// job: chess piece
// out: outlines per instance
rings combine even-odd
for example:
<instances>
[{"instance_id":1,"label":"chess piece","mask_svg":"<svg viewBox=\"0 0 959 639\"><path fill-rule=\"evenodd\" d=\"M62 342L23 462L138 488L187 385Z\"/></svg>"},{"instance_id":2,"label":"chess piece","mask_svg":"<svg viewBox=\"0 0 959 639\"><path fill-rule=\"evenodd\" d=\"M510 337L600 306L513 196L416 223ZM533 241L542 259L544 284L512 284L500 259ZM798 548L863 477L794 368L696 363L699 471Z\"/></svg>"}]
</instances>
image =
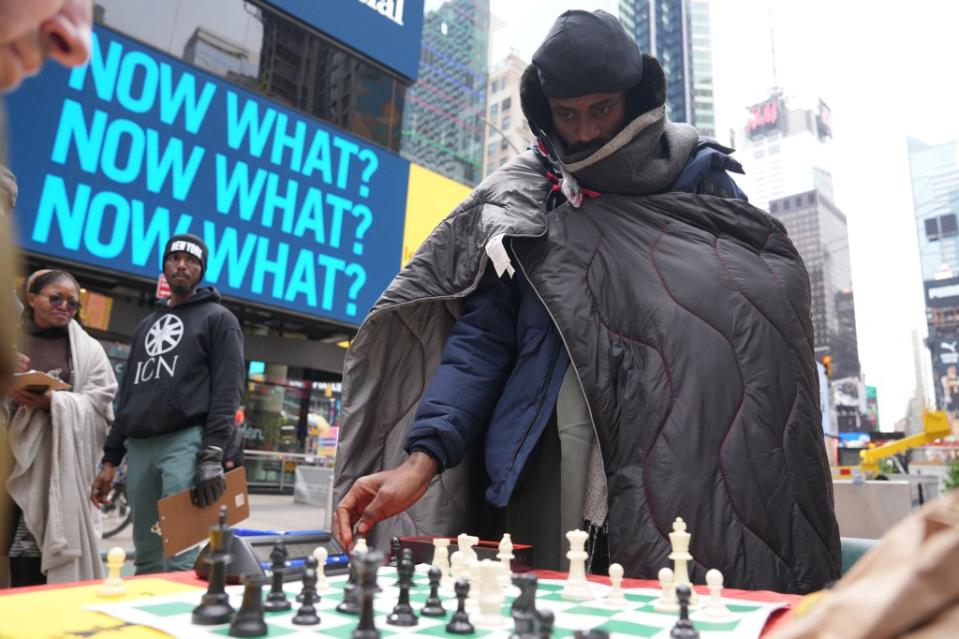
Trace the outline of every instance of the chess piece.
<instances>
[{"instance_id":1,"label":"chess piece","mask_svg":"<svg viewBox=\"0 0 959 639\"><path fill-rule=\"evenodd\" d=\"M303 603L292 620L292 623L296 625L316 625L320 623L320 618L316 612L315 604L318 600L316 589L317 575L315 565L315 560L312 556L307 559L307 565L303 573L303 589L302 593L304 596Z\"/></svg>"},{"instance_id":2,"label":"chess piece","mask_svg":"<svg viewBox=\"0 0 959 639\"><path fill-rule=\"evenodd\" d=\"M479 564L479 599L478 603L479 615L476 625L482 628L495 629L505 625L506 620L501 613L505 598L499 579L501 568L500 563L489 559L484 559Z\"/></svg>"},{"instance_id":3,"label":"chess piece","mask_svg":"<svg viewBox=\"0 0 959 639\"><path fill-rule=\"evenodd\" d=\"M326 575L326 568L328 556L328 550L323 546L319 546L312 553L317 561L317 583L316 590L318 594L327 594L330 590Z\"/></svg>"},{"instance_id":4,"label":"chess piece","mask_svg":"<svg viewBox=\"0 0 959 639\"><path fill-rule=\"evenodd\" d=\"M314 575L317 575L318 560L312 555L306 558L304 564L304 571L302 581L302 587L301 592L297 595L296 600L299 604L305 602L308 594L312 597L313 604L318 603L320 599L316 584L318 580L318 575L308 583L306 577L306 569L312 569Z\"/></svg>"},{"instance_id":5,"label":"chess piece","mask_svg":"<svg viewBox=\"0 0 959 639\"><path fill-rule=\"evenodd\" d=\"M713 619L725 619L732 616L729 609L722 600L722 592L724 579L722 573L716 569L709 569L706 574L706 581L710 595L709 600L700 612L699 615Z\"/></svg>"},{"instance_id":6,"label":"chess piece","mask_svg":"<svg viewBox=\"0 0 959 639\"><path fill-rule=\"evenodd\" d=\"M507 586L510 582L510 577L512 573L511 565L511 561L514 557L512 552L513 548L510 533L504 533L499 544L497 558L500 562L501 566L500 583Z\"/></svg>"},{"instance_id":7,"label":"chess piece","mask_svg":"<svg viewBox=\"0 0 959 639\"><path fill-rule=\"evenodd\" d=\"M418 624L418 618L415 614L410 603L410 590L413 584L414 566L410 549L404 549L397 569L399 576L399 586L400 590L399 599L391 614L387 618L387 624L398 626L413 626Z\"/></svg>"},{"instance_id":8,"label":"chess piece","mask_svg":"<svg viewBox=\"0 0 959 639\"><path fill-rule=\"evenodd\" d=\"M360 555L354 552L350 556L349 575L347 581L344 586L343 596L342 600L336 607L335 611L347 614L359 614L359 606L356 592L357 574L358 563Z\"/></svg>"},{"instance_id":9,"label":"chess piece","mask_svg":"<svg viewBox=\"0 0 959 639\"><path fill-rule=\"evenodd\" d=\"M597 628L586 631L582 631L578 630L574 632L574 639L609 639L610 636L608 632Z\"/></svg>"},{"instance_id":10,"label":"chess piece","mask_svg":"<svg viewBox=\"0 0 959 639\"><path fill-rule=\"evenodd\" d=\"M284 544L278 543L274 545L270 555L271 563L271 567L272 585L263 608L268 611L281 611L290 610L292 605L288 600L283 587L285 572L286 574L286 561L288 554Z\"/></svg>"},{"instance_id":11,"label":"chess piece","mask_svg":"<svg viewBox=\"0 0 959 639\"><path fill-rule=\"evenodd\" d=\"M446 627L447 632L453 634L475 634L475 629L470 621L465 609L466 600L470 589L470 585L468 581L462 579L457 581L454 587L457 599L457 610Z\"/></svg>"},{"instance_id":12,"label":"chess piece","mask_svg":"<svg viewBox=\"0 0 959 639\"><path fill-rule=\"evenodd\" d=\"M402 579L399 573L399 566L405 561L409 562L410 565L414 567L414 573L415 571L415 564L413 558L413 551L409 548L403 548L400 553L400 557L397 566L397 579L393 586L399 588L401 585Z\"/></svg>"},{"instance_id":13,"label":"chess piece","mask_svg":"<svg viewBox=\"0 0 959 639\"><path fill-rule=\"evenodd\" d=\"M364 537L358 537L354 545L354 551L363 554L370 552L366 541Z\"/></svg>"},{"instance_id":14,"label":"chess piece","mask_svg":"<svg viewBox=\"0 0 959 639\"><path fill-rule=\"evenodd\" d=\"M667 567L663 567L658 574L658 579L661 590L661 596L653 604L654 610L658 612L667 613L675 613L679 610L673 583L673 571Z\"/></svg>"},{"instance_id":15,"label":"chess piece","mask_svg":"<svg viewBox=\"0 0 959 639\"><path fill-rule=\"evenodd\" d=\"M438 595L441 578L440 569L433 565L428 572L428 576L430 589L430 593L421 612L422 615L428 617L441 617L445 616L446 612Z\"/></svg>"},{"instance_id":16,"label":"chess piece","mask_svg":"<svg viewBox=\"0 0 959 639\"><path fill-rule=\"evenodd\" d=\"M479 541L480 538L463 533L457 536L458 550L464 555L464 563L468 566L470 561L473 560L478 561L478 557L475 551L474 547Z\"/></svg>"},{"instance_id":17,"label":"chess piece","mask_svg":"<svg viewBox=\"0 0 959 639\"><path fill-rule=\"evenodd\" d=\"M673 574L673 588L686 585L690 588L691 596L690 602L694 605L697 601L697 595L693 589L689 578L688 563L694 558L689 552L691 535L687 531L687 526L682 517L677 517L673 524L672 531L669 536L672 547L672 551L668 558L674 561Z\"/></svg>"},{"instance_id":18,"label":"chess piece","mask_svg":"<svg viewBox=\"0 0 959 639\"><path fill-rule=\"evenodd\" d=\"M104 580L101 587L97 592L97 596L104 597L115 597L125 595L127 590L120 575L123 565L126 559L126 554L123 548L119 547L114 547L107 553L107 561L108 575Z\"/></svg>"},{"instance_id":19,"label":"chess piece","mask_svg":"<svg viewBox=\"0 0 959 639\"><path fill-rule=\"evenodd\" d=\"M550 639L555 621L555 617L553 612L549 610L536 610L537 628L537 632L539 639Z\"/></svg>"},{"instance_id":20,"label":"chess piece","mask_svg":"<svg viewBox=\"0 0 959 639\"><path fill-rule=\"evenodd\" d=\"M511 613L514 623L514 632L510 638L523 639L533 636L536 632L537 617L536 616L535 599L538 582L536 575L528 573L512 574L512 582L521 592L511 605Z\"/></svg>"},{"instance_id":21,"label":"chess piece","mask_svg":"<svg viewBox=\"0 0 959 639\"><path fill-rule=\"evenodd\" d=\"M448 587L450 583L449 573L450 569L449 551L450 539L438 537L433 539L434 552L433 556L432 565L440 570L441 578L441 587Z\"/></svg>"},{"instance_id":22,"label":"chess piece","mask_svg":"<svg viewBox=\"0 0 959 639\"><path fill-rule=\"evenodd\" d=\"M397 567L400 557L401 547L401 542L399 537L391 537L390 546L391 551L388 566L393 567Z\"/></svg>"},{"instance_id":23,"label":"chess piece","mask_svg":"<svg viewBox=\"0 0 959 639\"><path fill-rule=\"evenodd\" d=\"M268 630L264 617L264 607L262 597L262 587L267 584L267 578L260 574L244 576L244 591L241 606L231 624L228 632L229 636L238 637L259 637L267 635Z\"/></svg>"},{"instance_id":24,"label":"chess piece","mask_svg":"<svg viewBox=\"0 0 959 639\"><path fill-rule=\"evenodd\" d=\"M377 584L377 571L383 559L382 554L377 551L371 551L361 557L357 569L357 578L356 593L360 610L358 627L351 633L351 639L379 639L381 634L375 625L374 606L374 595L381 591Z\"/></svg>"},{"instance_id":25,"label":"chess piece","mask_svg":"<svg viewBox=\"0 0 959 639\"><path fill-rule=\"evenodd\" d=\"M585 567L585 562L588 556L584 549L589 534L581 530L574 530L565 533L571 547L566 556L570 562L568 577L562 591L562 598L567 600L582 601L588 600L593 598L586 576Z\"/></svg>"},{"instance_id":26,"label":"chess piece","mask_svg":"<svg viewBox=\"0 0 959 639\"><path fill-rule=\"evenodd\" d=\"M200 604L192 612L192 623L198 625L216 625L228 623L233 617L235 611L229 603L229 598L225 591L227 567L231 557L228 551L233 538L233 530L226 523L227 506L221 506L218 523L210 528L209 537L210 553L204 560L210 564L207 592L203 596Z\"/></svg>"},{"instance_id":27,"label":"chess piece","mask_svg":"<svg viewBox=\"0 0 959 639\"><path fill-rule=\"evenodd\" d=\"M688 585L680 585L676 587L676 594L679 604L679 618L670 632L670 639L699 639L699 633L689 618L689 612L691 589Z\"/></svg>"},{"instance_id":28,"label":"chess piece","mask_svg":"<svg viewBox=\"0 0 959 639\"><path fill-rule=\"evenodd\" d=\"M618 563L614 563L609 566L608 572L611 583L611 589L607 595L606 600L607 605L613 607L623 607L628 604L622 589L622 583L624 572L623 566Z\"/></svg>"}]
</instances>

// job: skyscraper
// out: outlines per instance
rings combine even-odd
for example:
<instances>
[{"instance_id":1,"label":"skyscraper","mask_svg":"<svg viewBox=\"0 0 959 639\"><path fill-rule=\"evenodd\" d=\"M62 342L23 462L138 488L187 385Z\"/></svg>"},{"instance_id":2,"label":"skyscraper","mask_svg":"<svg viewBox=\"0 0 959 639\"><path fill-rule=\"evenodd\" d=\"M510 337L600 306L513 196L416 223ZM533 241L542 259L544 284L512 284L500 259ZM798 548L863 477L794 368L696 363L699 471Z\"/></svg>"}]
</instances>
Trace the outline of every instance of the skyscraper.
<instances>
[{"instance_id":1,"label":"skyscraper","mask_svg":"<svg viewBox=\"0 0 959 639\"><path fill-rule=\"evenodd\" d=\"M821 99L813 105L793 106L794 100L788 100L777 90L766 100L749 108L745 127L737 136L738 158L745 168L746 175L737 178L750 198L750 202L761 208L768 208L771 201L789 195L814 190L821 192L829 199L833 200L831 132L831 110Z\"/></svg>"},{"instance_id":2,"label":"skyscraper","mask_svg":"<svg viewBox=\"0 0 959 639\"><path fill-rule=\"evenodd\" d=\"M737 177L753 204L768 211L782 221L805 264L810 277L813 324L817 359L829 354L832 361L832 379L857 378L860 372L847 222L846 217L833 201L831 166L831 111L821 99L803 107L800 100L784 98L778 89L767 100L749 108L744 129L740 132L738 157L745 169L746 177Z\"/></svg>"},{"instance_id":3,"label":"skyscraper","mask_svg":"<svg viewBox=\"0 0 959 639\"><path fill-rule=\"evenodd\" d=\"M956 385L949 381L958 377L959 359L959 225L956 220L959 213L959 142L953 141L932 145L909 138L908 147L916 226L924 287L928 335L927 343L931 352L933 378L937 407L946 408L952 394L947 389ZM959 396L951 398L954 403Z\"/></svg>"},{"instance_id":4,"label":"skyscraper","mask_svg":"<svg viewBox=\"0 0 959 639\"><path fill-rule=\"evenodd\" d=\"M715 136L712 78L711 43L708 0L619 0L619 18L629 32L634 36L642 51L657 57L667 77L667 114L672 121L695 124L704 135Z\"/></svg>"},{"instance_id":5,"label":"skyscraper","mask_svg":"<svg viewBox=\"0 0 959 639\"><path fill-rule=\"evenodd\" d=\"M440 7L425 14L418 81L407 91L403 122L401 154L409 160L469 186L475 186L482 177L484 154L487 80L487 56L490 15L489 0L447 0Z\"/></svg>"},{"instance_id":6,"label":"skyscraper","mask_svg":"<svg viewBox=\"0 0 959 639\"><path fill-rule=\"evenodd\" d=\"M489 78L487 120L488 124L486 151L484 163L484 176L488 175L504 164L518 152L527 148L533 140L533 135L526 122L520 103L520 82L522 74L529 63L512 52L505 60L490 71Z\"/></svg>"},{"instance_id":7,"label":"skyscraper","mask_svg":"<svg viewBox=\"0 0 959 639\"><path fill-rule=\"evenodd\" d=\"M772 200L768 211L784 224L809 273L812 303L812 317L817 357L828 354L832 360L832 379L858 377L860 373L847 224L846 216L822 192L812 190Z\"/></svg>"}]
</instances>

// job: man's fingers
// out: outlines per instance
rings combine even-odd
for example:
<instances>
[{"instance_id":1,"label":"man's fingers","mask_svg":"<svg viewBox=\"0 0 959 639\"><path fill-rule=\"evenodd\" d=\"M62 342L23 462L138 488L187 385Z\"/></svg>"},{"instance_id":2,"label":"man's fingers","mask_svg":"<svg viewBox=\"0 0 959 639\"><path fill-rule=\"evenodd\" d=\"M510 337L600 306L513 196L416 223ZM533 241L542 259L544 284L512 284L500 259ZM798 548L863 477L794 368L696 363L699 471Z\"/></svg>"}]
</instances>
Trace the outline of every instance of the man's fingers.
<instances>
[{"instance_id":1,"label":"man's fingers","mask_svg":"<svg viewBox=\"0 0 959 639\"><path fill-rule=\"evenodd\" d=\"M349 551L353 544L349 510L341 506L334 511L333 522L334 534L339 542L347 552Z\"/></svg>"}]
</instances>

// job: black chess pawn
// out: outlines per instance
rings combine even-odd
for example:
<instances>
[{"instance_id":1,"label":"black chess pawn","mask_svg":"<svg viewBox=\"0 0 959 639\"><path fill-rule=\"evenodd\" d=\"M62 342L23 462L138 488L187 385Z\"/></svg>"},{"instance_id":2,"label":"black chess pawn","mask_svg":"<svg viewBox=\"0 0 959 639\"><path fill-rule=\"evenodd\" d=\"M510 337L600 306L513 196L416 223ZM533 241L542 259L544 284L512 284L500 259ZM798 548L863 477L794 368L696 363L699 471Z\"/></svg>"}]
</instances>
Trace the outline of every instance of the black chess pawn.
<instances>
[{"instance_id":1,"label":"black chess pawn","mask_svg":"<svg viewBox=\"0 0 959 639\"><path fill-rule=\"evenodd\" d=\"M233 535L233 530L226 523L226 507L221 505L218 523L210 528L209 537L210 554L204 560L210 564L208 590L203 596L200 604L192 612L192 623L199 625L216 625L230 622L235 612L229 602L229 598L225 591L227 566L231 559L229 550Z\"/></svg>"},{"instance_id":2,"label":"black chess pawn","mask_svg":"<svg viewBox=\"0 0 959 639\"><path fill-rule=\"evenodd\" d=\"M582 631L578 630L574 632L574 639L609 639L610 636L608 632L600 629L592 629L587 631Z\"/></svg>"},{"instance_id":3,"label":"black chess pawn","mask_svg":"<svg viewBox=\"0 0 959 639\"><path fill-rule=\"evenodd\" d=\"M469 592L470 586L468 581L462 579L457 581L454 587L457 599L457 610L446 627L447 632L453 634L475 634L475 628L471 623L465 609L466 600Z\"/></svg>"},{"instance_id":4,"label":"black chess pawn","mask_svg":"<svg viewBox=\"0 0 959 639\"><path fill-rule=\"evenodd\" d=\"M396 567L400 559L401 547L401 540L397 537L391 537L390 546L391 553L390 556L390 560L387 566Z\"/></svg>"},{"instance_id":5,"label":"black chess pawn","mask_svg":"<svg viewBox=\"0 0 959 639\"><path fill-rule=\"evenodd\" d=\"M418 619L410 604L410 590L413 584L414 565L412 561L412 555L408 553L409 549L404 549L400 562L397 568L399 575L399 586L400 590L399 599L391 614L387 618L387 624L398 626L413 626L418 624Z\"/></svg>"},{"instance_id":6,"label":"black chess pawn","mask_svg":"<svg viewBox=\"0 0 959 639\"><path fill-rule=\"evenodd\" d=\"M691 594L691 590L689 586L683 585L676 587L676 595L679 605L679 618L670 633L670 639L699 639L699 634L689 617L689 609Z\"/></svg>"},{"instance_id":7,"label":"black chess pawn","mask_svg":"<svg viewBox=\"0 0 959 639\"><path fill-rule=\"evenodd\" d=\"M361 555L355 551L350 554L349 571L348 579L344 586L343 597L340 603L334 608L338 612L346 614L359 614L359 607L356 590L357 578L357 571Z\"/></svg>"},{"instance_id":8,"label":"black chess pawn","mask_svg":"<svg viewBox=\"0 0 959 639\"><path fill-rule=\"evenodd\" d=\"M351 634L351 639L380 639L381 633L376 629L374 611L374 595L381 591L377 584L377 571L383 559L382 554L376 551L371 551L360 558L357 570L357 578L356 593L360 609L358 626Z\"/></svg>"},{"instance_id":9,"label":"black chess pawn","mask_svg":"<svg viewBox=\"0 0 959 639\"><path fill-rule=\"evenodd\" d=\"M267 584L267 578L263 575L254 574L244 577L244 592L241 606L231 624L228 632L229 636L238 637L259 637L267 635L268 629L264 617L264 607L262 597L262 587Z\"/></svg>"},{"instance_id":10,"label":"black chess pawn","mask_svg":"<svg viewBox=\"0 0 959 639\"><path fill-rule=\"evenodd\" d=\"M438 593L441 579L441 570L434 566L429 569L428 574L430 593L421 612L422 616L433 617L441 617L445 616L446 612Z\"/></svg>"},{"instance_id":11,"label":"black chess pawn","mask_svg":"<svg viewBox=\"0 0 959 639\"><path fill-rule=\"evenodd\" d=\"M292 620L292 623L298 625L315 625L320 623L320 618L316 613L315 604L318 598L316 594L316 587L317 576L315 568L307 566L304 570L303 579L303 589L304 599L303 603Z\"/></svg>"},{"instance_id":12,"label":"black chess pawn","mask_svg":"<svg viewBox=\"0 0 959 639\"><path fill-rule=\"evenodd\" d=\"M291 610L292 605L288 599L283 587L284 579L287 568L286 561L288 554L284 544L279 541L274 547L270 555L271 565L272 586L264 605L264 609L270 612Z\"/></svg>"},{"instance_id":13,"label":"black chess pawn","mask_svg":"<svg viewBox=\"0 0 959 639\"><path fill-rule=\"evenodd\" d=\"M316 573L318 566L318 560L312 555L307 557L304 563L304 575L307 568L312 568ZM305 581L300 593L296 596L296 601L299 603L305 602L307 586ZM320 601L320 597L316 589L316 582L315 580L312 586L311 586L313 598L313 602L316 603Z\"/></svg>"}]
</instances>

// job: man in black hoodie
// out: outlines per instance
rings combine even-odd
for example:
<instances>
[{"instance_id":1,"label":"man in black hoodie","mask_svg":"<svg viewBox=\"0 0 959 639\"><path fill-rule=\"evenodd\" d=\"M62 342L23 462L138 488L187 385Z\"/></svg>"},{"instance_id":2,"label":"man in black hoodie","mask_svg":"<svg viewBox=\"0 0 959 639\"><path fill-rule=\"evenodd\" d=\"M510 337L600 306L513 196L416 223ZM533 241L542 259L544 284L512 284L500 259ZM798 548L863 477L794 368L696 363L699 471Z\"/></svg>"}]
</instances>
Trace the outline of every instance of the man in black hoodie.
<instances>
[{"instance_id":1,"label":"man in black hoodie","mask_svg":"<svg viewBox=\"0 0 959 639\"><path fill-rule=\"evenodd\" d=\"M244 379L242 332L236 317L220 304L221 297L214 287L198 288L206 266L208 250L201 238L187 234L170 237L164 252L163 270L171 288L171 298L141 322L134 333L120 394L116 420L105 444L101 472L93 483L91 499L99 506L106 502L117 466L126 452L128 461L127 490L132 501L136 574L189 569L195 560L195 550L164 561L158 523L157 500L193 486L193 502L200 508L214 503L224 491L224 449L230 435L234 415L239 405Z\"/></svg>"}]
</instances>

